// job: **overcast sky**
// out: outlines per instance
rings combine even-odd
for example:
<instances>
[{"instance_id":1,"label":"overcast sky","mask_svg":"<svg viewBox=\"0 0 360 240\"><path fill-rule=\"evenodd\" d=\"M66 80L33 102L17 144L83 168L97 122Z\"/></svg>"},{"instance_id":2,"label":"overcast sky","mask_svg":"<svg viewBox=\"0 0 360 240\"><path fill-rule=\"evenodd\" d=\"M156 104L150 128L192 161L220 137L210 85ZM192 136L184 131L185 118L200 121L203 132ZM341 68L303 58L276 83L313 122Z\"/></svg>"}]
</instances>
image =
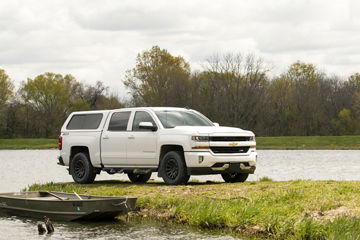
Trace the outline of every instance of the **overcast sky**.
<instances>
[{"instance_id":1,"label":"overcast sky","mask_svg":"<svg viewBox=\"0 0 360 240\"><path fill-rule=\"evenodd\" d=\"M298 60L314 64L329 74L334 74L344 77L360 71L360 1L352 0L319 0L315 1L297 0L227 0L217 1L175 0L111 1L67 0L69 1L41 0L32 1L0 0L0 68L5 69L17 86L28 77L32 78L44 72L51 72L74 75L79 81L92 84L99 80L110 86L112 92L123 96L126 91L122 85L125 71L135 66L136 55L143 50L147 50L156 45L166 49L173 55L180 55L190 62L192 70L200 70L203 62L210 56L217 53L231 52L254 53L263 58L272 68L272 73L276 74L285 71L290 64Z\"/></svg>"}]
</instances>

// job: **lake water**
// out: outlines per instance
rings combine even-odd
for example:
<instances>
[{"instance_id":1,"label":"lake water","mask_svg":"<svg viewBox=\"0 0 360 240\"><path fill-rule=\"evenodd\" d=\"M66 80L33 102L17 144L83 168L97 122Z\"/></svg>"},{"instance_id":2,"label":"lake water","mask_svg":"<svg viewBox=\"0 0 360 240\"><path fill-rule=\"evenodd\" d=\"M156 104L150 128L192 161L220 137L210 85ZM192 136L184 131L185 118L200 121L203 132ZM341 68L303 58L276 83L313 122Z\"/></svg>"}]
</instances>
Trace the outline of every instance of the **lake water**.
<instances>
[{"instance_id":1,"label":"lake water","mask_svg":"<svg viewBox=\"0 0 360 240\"><path fill-rule=\"evenodd\" d=\"M139 240L143 239L150 240L181 239L207 239L211 240L220 239L229 240L234 238L229 236L206 232L175 225L170 227L169 224L153 223L134 223L114 221L110 222L86 222L82 223L74 222L69 223L63 222L54 222L55 232L50 235L38 235L37 228L38 221L29 219L25 219L14 217L0 217L0 239L22 239L26 240L41 239L57 240L70 239L82 239L86 240L105 239L110 240L114 239L133 240L131 239Z\"/></svg>"},{"instance_id":2,"label":"lake water","mask_svg":"<svg viewBox=\"0 0 360 240\"><path fill-rule=\"evenodd\" d=\"M360 180L360 150L258 150L259 157L255 174L249 176L248 181L255 181L265 176L277 181L301 179L324 180ZM55 232L50 239L170 239L232 239L232 237L206 233L183 227L157 224L107 222L103 223L80 224L76 223L57 223ZM0 167L1 171L0 192L10 192L19 191L34 183L59 182L73 181L65 167L56 165L58 150L0 150ZM42 239L47 237L37 235L37 221L11 217L0 217L0 239ZM128 179L125 174L108 175L107 173L101 173L95 180L122 179ZM206 176L193 176L190 180L209 181L223 181L219 175L210 175ZM154 173L151 179L160 180Z\"/></svg>"}]
</instances>

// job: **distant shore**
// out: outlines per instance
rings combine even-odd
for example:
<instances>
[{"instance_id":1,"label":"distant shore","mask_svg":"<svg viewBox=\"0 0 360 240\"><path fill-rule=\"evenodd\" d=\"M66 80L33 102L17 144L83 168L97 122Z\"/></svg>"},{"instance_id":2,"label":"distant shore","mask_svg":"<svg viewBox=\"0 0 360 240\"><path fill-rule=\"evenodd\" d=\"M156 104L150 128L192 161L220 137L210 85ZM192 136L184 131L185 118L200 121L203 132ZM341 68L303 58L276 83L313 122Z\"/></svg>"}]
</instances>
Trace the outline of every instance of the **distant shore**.
<instances>
[{"instance_id":1,"label":"distant shore","mask_svg":"<svg viewBox=\"0 0 360 240\"><path fill-rule=\"evenodd\" d=\"M313 150L317 149L322 150L328 150L340 149L349 150L360 150L360 134L355 136L292 136L270 137L256 137L257 145L257 149L292 150ZM58 139L32 138L15 138L13 139L0 139L0 149L53 149L58 147Z\"/></svg>"},{"instance_id":2,"label":"distant shore","mask_svg":"<svg viewBox=\"0 0 360 240\"><path fill-rule=\"evenodd\" d=\"M35 138L14 138L12 139L0 139L0 149L53 149L58 147L58 139Z\"/></svg>"},{"instance_id":3,"label":"distant shore","mask_svg":"<svg viewBox=\"0 0 360 240\"><path fill-rule=\"evenodd\" d=\"M192 181L188 185L168 186L161 182L150 182L146 184L133 184L127 181L100 181L87 185L81 185L73 183L50 183L42 185L35 184L29 187L29 191L47 190L52 191L70 192L75 191L80 194L111 196L127 196L138 197L137 206L137 211L121 218L128 221L141 219L152 221L162 221L170 223L180 224L208 230L220 231L242 237L276 239L356 239L360 234L360 210L357 203L360 202L360 184L356 181L304 181L300 180L279 182L272 181L268 177L255 182L235 183L210 182L204 183Z\"/></svg>"},{"instance_id":4,"label":"distant shore","mask_svg":"<svg viewBox=\"0 0 360 240\"><path fill-rule=\"evenodd\" d=\"M360 135L352 135L350 136L291 136L269 137L260 137L256 138L257 144L257 149L275 149L279 150L283 149L290 150L331 150L335 149L340 150L360 150Z\"/></svg>"}]
</instances>

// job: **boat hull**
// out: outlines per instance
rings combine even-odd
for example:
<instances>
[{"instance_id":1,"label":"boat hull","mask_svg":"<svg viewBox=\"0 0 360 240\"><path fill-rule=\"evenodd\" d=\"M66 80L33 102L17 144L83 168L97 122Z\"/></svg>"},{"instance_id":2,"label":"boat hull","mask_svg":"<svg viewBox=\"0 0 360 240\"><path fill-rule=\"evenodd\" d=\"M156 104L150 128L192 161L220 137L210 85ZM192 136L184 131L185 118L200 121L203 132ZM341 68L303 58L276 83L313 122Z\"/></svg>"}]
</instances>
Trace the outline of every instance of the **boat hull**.
<instances>
[{"instance_id":1,"label":"boat hull","mask_svg":"<svg viewBox=\"0 0 360 240\"><path fill-rule=\"evenodd\" d=\"M11 215L35 218L42 218L46 216L54 220L66 221L85 220L91 220L110 219L126 213L135 209L136 198L114 197L104 197L84 195L80 195L82 200L78 198L73 194L57 193L55 192L51 193L63 199L59 199L45 192L24 192L22 193L14 193L0 194L0 211L5 213Z\"/></svg>"}]
</instances>

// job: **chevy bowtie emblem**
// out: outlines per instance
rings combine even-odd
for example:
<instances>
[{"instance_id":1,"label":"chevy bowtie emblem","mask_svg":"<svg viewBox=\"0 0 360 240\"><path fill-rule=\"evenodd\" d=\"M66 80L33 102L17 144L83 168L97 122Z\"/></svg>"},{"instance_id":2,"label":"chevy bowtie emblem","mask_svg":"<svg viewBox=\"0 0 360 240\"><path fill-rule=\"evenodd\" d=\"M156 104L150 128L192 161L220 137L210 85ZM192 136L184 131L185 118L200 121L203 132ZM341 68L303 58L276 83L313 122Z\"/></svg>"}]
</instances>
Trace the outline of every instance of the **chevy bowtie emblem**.
<instances>
[{"instance_id":1,"label":"chevy bowtie emblem","mask_svg":"<svg viewBox=\"0 0 360 240\"><path fill-rule=\"evenodd\" d=\"M237 146L239 144L235 142L228 144L231 146Z\"/></svg>"}]
</instances>

